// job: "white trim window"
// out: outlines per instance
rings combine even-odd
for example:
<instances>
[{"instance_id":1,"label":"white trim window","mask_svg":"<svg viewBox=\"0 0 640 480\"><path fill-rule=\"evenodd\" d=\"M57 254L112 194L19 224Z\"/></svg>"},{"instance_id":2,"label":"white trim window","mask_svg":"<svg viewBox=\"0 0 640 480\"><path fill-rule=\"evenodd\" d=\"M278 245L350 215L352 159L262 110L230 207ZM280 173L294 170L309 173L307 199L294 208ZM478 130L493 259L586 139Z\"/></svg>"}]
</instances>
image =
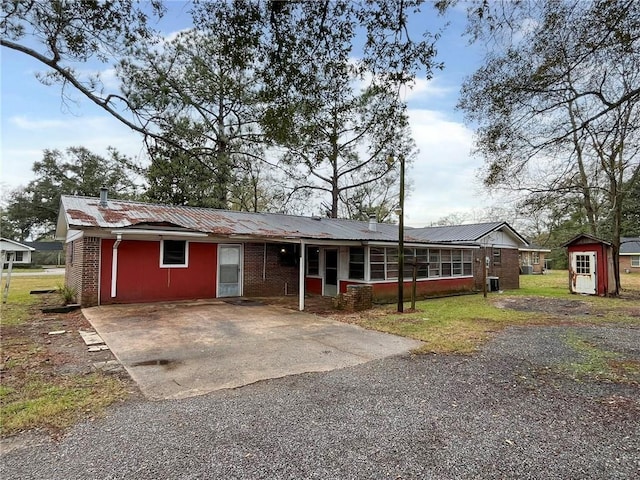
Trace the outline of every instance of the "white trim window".
<instances>
[{"instance_id":1,"label":"white trim window","mask_svg":"<svg viewBox=\"0 0 640 480\"><path fill-rule=\"evenodd\" d=\"M189 248L188 246L189 242L185 240L166 240L162 239L160 247L160 268L187 268L189 259Z\"/></svg>"},{"instance_id":2,"label":"white trim window","mask_svg":"<svg viewBox=\"0 0 640 480\"><path fill-rule=\"evenodd\" d=\"M473 251L466 249L442 249L408 248L404 252L404 273L405 279L412 279L414 258L418 264L417 279L473 276ZM394 247L369 247L370 281L396 280L398 276L398 249Z\"/></svg>"},{"instance_id":3,"label":"white trim window","mask_svg":"<svg viewBox=\"0 0 640 480\"><path fill-rule=\"evenodd\" d=\"M532 261L533 265L539 265L540 263L540 253L538 252L532 252Z\"/></svg>"},{"instance_id":4,"label":"white trim window","mask_svg":"<svg viewBox=\"0 0 640 480\"><path fill-rule=\"evenodd\" d=\"M640 255L632 255L631 258L631 267L640 267Z\"/></svg>"}]
</instances>

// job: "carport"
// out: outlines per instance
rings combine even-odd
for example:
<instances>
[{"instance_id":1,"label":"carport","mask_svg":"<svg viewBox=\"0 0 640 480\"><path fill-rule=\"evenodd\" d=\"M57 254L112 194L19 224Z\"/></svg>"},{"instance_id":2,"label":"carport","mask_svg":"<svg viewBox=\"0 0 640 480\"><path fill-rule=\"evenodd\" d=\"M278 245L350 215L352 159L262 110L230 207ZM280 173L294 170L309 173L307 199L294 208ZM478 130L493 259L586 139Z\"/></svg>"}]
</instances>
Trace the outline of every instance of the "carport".
<instances>
[{"instance_id":1,"label":"carport","mask_svg":"<svg viewBox=\"0 0 640 480\"><path fill-rule=\"evenodd\" d=\"M262 380L309 372L325 371L357 365L371 360L404 353L419 346L421 342L370 330L314 315L252 301L214 301L177 302L128 305L109 305L83 309L83 313L139 386L145 396L153 400L182 398L204 394L221 389L239 387Z\"/></svg>"}]
</instances>

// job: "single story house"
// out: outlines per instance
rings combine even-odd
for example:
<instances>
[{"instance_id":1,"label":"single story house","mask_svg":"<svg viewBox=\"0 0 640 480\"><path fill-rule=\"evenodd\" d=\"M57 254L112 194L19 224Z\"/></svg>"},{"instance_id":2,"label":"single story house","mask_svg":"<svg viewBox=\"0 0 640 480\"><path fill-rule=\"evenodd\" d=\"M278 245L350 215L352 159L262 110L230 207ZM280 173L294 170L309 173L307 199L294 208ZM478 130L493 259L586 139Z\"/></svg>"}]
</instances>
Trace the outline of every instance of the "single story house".
<instances>
[{"instance_id":1,"label":"single story house","mask_svg":"<svg viewBox=\"0 0 640 480\"><path fill-rule=\"evenodd\" d=\"M541 274L546 268L546 254L550 253L552 250L529 243L527 246L519 247L520 267L520 272L523 274Z\"/></svg>"},{"instance_id":2,"label":"single story house","mask_svg":"<svg viewBox=\"0 0 640 480\"><path fill-rule=\"evenodd\" d=\"M32 253L35 249L25 244L12 240L4 238L0 238L0 259L3 265L7 263L12 259L14 265L17 264L22 265L31 263L31 257Z\"/></svg>"},{"instance_id":3,"label":"single story house","mask_svg":"<svg viewBox=\"0 0 640 480\"><path fill-rule=\"evenodd\" d=\"M305 293L332 296L346 292L348 285L371 285L375 301L390 301L396 298L398 263L398 227L394 225L338 219L229 211L181 206L169 206L107 199L105 195L100 198L62 196L56 235L66 243L66 283L78 292L78 301L85 306L113 303L125 303L221 297L298 295L300 308L304 308ZM407 229L404 234L406 291L409 296L414 261L418 264L417 294L421 297L474 290L476 285L474 258L478 245L429 241Z\"/></svg>"},{"instance_id":4,"label":"single story house","mask_svg":"<svg viewBox=\"0 0 640 480\"><path fill-rule=\"evenodd\" d=\"M500 289L519 289L519 276L520 268L519 249L528 246L528 242L513 228L505 221L473 224L429 227L414 229L408 229L407 233L414 237L452 244L464 243L477 245L479 248L473 251L475 290L482 290L485 276L498 281ZM486 266L486 274L483 266L483 261Z\"/></svg>"},{"instance_id":5,"label":"single story house","mask_svg":"<svg viewBox=\"0 0 640 480\"><path fill-rule=\"evenodd\" d=\"M35 249L32 256L32 260L35 264L44 265L60 265L64 257L64 246L62 242L58 241L38 241L34 242L24 242L24 244Z\"/></svg>"},{"instance_id":6,"label":"single story house","mask_svg":"<svg viewBox=\"0 0 640 480\"><path fill-rule=\"evenodd\" d=\"M640 273L640 237L622 237L620 246L619 257L620 272L629 273Z\"/></svg>"}]
</instances>

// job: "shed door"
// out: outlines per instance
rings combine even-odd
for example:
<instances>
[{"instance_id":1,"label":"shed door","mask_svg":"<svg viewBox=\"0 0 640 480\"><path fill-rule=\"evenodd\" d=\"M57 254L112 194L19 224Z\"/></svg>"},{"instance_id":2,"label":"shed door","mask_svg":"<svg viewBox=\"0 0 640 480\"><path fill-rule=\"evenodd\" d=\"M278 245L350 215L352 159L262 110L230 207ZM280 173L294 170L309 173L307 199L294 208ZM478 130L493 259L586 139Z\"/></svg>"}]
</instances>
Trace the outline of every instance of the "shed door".
<instances>
[{"instance_id":1,"label":"shed door","mask_svg":"<svg viewBox=\"0 0 640 480\"><path fill-rule=\"evenodd\" d=\"M574 252L572 256L572 270L574 273L573 287L575 293L592 294L596 294L596 254L593 252Z\"/></svg>"},{"instance_id":2,"label":"shed door","mask_svg":"<svg viewBox=\"0 0 640 480\"><path fill-rule=\"evenodd\" d=\"M219 245L218 266L218 297L228 297L239 296L242 294L241 289L241 245Z\"/></svg>"}]
</instances>

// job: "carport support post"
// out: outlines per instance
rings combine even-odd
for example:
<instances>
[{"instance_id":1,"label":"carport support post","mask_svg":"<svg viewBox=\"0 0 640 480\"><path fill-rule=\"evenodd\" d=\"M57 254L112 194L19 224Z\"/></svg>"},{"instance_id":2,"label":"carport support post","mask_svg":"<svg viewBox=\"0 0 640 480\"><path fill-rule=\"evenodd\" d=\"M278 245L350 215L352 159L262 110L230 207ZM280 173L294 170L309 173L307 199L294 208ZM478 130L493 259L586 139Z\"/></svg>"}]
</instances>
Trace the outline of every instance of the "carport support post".
<instances>
[{"instance_id":1,"label":"carport support post","mask_svg":"<svg viewBox=\"0 0 640 480\"><path fill-rule=\"evenodd\" d=\"M304 312L305 304L304 300L305 296L305 245L303 240L300 241L299 272L299 310Z\"/></svg>"}]
</instances>

